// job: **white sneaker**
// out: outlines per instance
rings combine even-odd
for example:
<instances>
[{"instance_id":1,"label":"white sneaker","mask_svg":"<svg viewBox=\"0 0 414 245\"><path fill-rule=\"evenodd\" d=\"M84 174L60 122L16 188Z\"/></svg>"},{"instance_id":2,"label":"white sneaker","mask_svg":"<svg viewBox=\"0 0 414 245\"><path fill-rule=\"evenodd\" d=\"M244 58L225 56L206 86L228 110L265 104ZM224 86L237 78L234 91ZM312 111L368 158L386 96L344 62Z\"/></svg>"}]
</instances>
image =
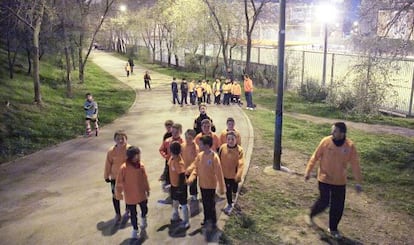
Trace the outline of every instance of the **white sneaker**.
<instances>
[{"instance_id":1,"label":"white sneaker","mask_svg":"<svg viewBox=\"0 0 414 245\"><path fill-rule=\"evenodd\" d=\"M134 239L138 239L138 230L133 229L131 234L131 238Z\"/></svg>"},{"instance_id":2,"label":"white sneaker","mask_svg":"<svg viewBox=\"0 0 414 245\"><path fill-rule=\"evenodd\" d=\"M225 207L224 212L225 214L230 215L232 211L233 207L233 206L229 204Z\"/></svg>"},{"instance_id":3,"label":"white sneaker","mask_svg":"<svg viewBox=\"0 0 414 245\"><path fill-rule=\"evenodd\" d=\"M163 190L165 193L169 193L171 188L171 185L169 184L164 186L163 185Z\"/></svg>"},{"instance_id":4,"label":"white sneaker","mask_svg":"<svg viewBox=\"0 0 414 245\"><path fill-rule=\"evenodd\" d=\"M197 200L197 195L191 195L190 200L193 201L197 201L198 199Z\"/></svg>"},{"instance_id":5,"label":"white sneaker","mask_svg":"<svg viewBox=\"0 0 414 245\"><path fill-rule=\"evenodd\" d=\"M331 231L328 227L328 234L329 232L331 236L335 239L342 239L342 235L340 234L338 230L334 231Z\"/></svg>"},{"instance_id":6,"label":"white sneaker","mask_svg":"<svg viewBox=\"0 0 414 245\"><path fill-rule=\"evenodd\" d=\"M142 218L141 220L141 224L140 228L142 229L146 229L147 227L147 219L146 218Z\"/></svg>"},{"instance_id":7,"label":"white sneaker","mask_svg":"<svg viewBox=\"0 0 414 245\"><path fill-rule=\"evenodd\" d=\"M185 229L189 229L190 227L190 225L188 221L182 221L179 226L181 227L179 228Z\"/></svg>"}]
</instances>

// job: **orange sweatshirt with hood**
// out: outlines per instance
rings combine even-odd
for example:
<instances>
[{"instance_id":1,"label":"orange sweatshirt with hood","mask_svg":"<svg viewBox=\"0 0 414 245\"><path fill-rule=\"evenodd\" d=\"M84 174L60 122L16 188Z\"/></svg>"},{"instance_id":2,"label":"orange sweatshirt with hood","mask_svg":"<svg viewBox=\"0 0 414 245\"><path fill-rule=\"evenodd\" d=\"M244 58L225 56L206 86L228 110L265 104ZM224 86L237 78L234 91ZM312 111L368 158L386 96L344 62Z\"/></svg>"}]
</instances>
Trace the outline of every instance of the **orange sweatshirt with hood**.
<instances>
[{"instance_id":1,"label":"orange sweatshirt with hood","mask_svg":"<svg viewBox=\"0 0 414 245\"><path fill-rule=\"evenodd\" d=\"M115 188L115 197L119 200L123 199L122 192L124 195L125 203L130 205L134 205L140 203L148 199L150 189L147 174L145 170L144 164L142 162L137 164L127 162L122 164L117 177Z\"/></svg>"},{"instance_id":2,"label":"orange sweatshirt with hood","mask_svg":"<svg viewBox=\"0 0 414 245\"><path fill-rule=\"evenodd\" d=\"M210 151L207 153L203 151L198 154L195 160L191 166L187 170L187 172L192 172L188 179L188 182L193 182L198 176L199 180L199 184L200 188L207 189L214 189L218 188L220 194L225 194L225 185L221 166L219 157L216 152Z\"/></svg>"},{"instance_id":3,"label":"orange sweatshirt with hood","mask_svg":"<svg viewBox=\"0 0 414 245\"><path fill-rule=\"evenodd\" d=\"M126 144L128 145L122 146L124 147L120 146L117 145L113 146L108 150L106 158L104 173L104 179L110 179L114 180L117 178L118 172L121 166L126 160L127 159L126 152L130 145Z\"/></svg>"},{"instance_id":4,"label":"orange sweatshirt with hood","mask_svg":"<svg viewBox=\"0 0 414 245\"><path fill-rule=\"evenodd\" d=\"M318 161L319 163L317 180L323 183L335 185L345 185L347 181L347 168L349 163L350 163L355 180L359 183L362 181L362 177L358 153L355 146L351 140L346 139L344 144L338 147L333 142L333 136L328 136L323 138L308 163L305 172L305 176L310 174L310 173Z\"/></svg>"},{"instance_id":5,"label":"orange sweatshirt with hood","mask_svg":"<svg viewBox=\"0 0 414 245\"><path fill-rule=\"evenodd\" d=\"M236 182L240 182L243 173L244 163L244 154L243 149L241 146L237 145L236 146L232 148L227 145L228 144L224 144L220 147L219 154L220 160L224 178L229 179L235 179Z\"/></svg>"}]
</instances>

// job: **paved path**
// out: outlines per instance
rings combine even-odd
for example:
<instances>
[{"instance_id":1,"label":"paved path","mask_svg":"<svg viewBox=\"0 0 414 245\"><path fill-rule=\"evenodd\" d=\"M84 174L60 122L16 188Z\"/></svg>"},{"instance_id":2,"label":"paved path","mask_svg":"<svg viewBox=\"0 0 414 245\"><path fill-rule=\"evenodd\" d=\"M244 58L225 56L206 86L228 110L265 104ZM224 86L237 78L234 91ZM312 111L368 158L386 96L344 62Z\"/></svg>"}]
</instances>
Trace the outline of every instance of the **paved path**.
<instances>
[{"instance_id":1,"label":"paved path","mask_svg":"<svg viewBox=\"0 0 414 245\"><path fill-rule=\"evenodd\" d=\"M170 77L152 72L152 91L145 91L142 79L144 69L136 66L132 76L126 78L123 68L126 61L121 60L103 52L96 51L92 55L92 60L116 78L124 82L136 90L137 98L127 114L102 129L99 137L85 138L80 137L40 151L28 156L0 166L0 244L130 244L131 227L129 221L123 229L113 225L114 214L111 199L110 186L103 181L103 173L106 151L113 143L112 137L115 130L124 129L128 132L128 143L142 147L142 157L149 175L151 194L149 201L149 212L146 244L205 244L203 236L199 233L202 213L191 219L191 228L185 233L170 236L168 227L171 211L171 206L158 204L158 200L165 198L166 194L162 193L158 179L163 167L164 162L158 152L164 130L163 122L167 119L171 119L182 124L184 129L191 128L194 117L198 112L197 106L172 106L170 95ZM235 117L237 127L242 133L242 140L248 164L253 146L253 131L247 117L238 106L227 107L211 105L208 109L219 131L225 128L226 117ZM219 226L223 227L224 215L220 214ZM226 201L220 201L217 206L223 206Z\"/></svg>"}]
</instances>

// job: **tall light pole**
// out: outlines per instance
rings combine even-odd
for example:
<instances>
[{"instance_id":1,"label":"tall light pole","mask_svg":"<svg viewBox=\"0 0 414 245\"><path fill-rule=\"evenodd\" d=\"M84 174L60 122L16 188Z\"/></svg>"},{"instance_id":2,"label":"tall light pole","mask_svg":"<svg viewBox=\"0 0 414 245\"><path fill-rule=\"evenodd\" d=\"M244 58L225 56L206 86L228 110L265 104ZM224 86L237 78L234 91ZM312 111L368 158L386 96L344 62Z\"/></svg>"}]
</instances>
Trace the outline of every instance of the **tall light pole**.
<instances>
[{"instance_id":1,"label":"tall light pole","mask_svg":"<svg viewBox=\"0 0 414 245\"><path fill-rule=\"evenodd\" d=\"M275 131L274 146L273 169L276 170L281 170L281 159L282 149L281 145L282 139L282 128L283 110L283 106L284 74L285 37L285 20L286 4L286 0L280 0L280 15L279 26L278 49L278 86L276 106L275 121Z\"/></svg>"},{"instance_id":2,"label":"tall light pole","mask_svg":"<svg viewBox=\"0 0 414 245\"><path fill-rule=\"evenodd\" d=\"M323 62L322 79L322 87L325 87L326 78L326 74L327 58L328 34L328 25L325 21L324 26L324 38L323 55Z\"/></svg>"},{"instance_id":3,"label":"tall light pole","mask_svg":"<svg viewBox=\"0 0 414 245\"><path fill-rule=\"evenodd\" d=\"M328 3L328 2L318 6L317 13L317 14L321 21L323 25L324 38L323 53L323 61L322 80L322 84L321 82L322 87L324 87L326 82L326 73L327 59L328 39L328 24L332 22L335 18L337 13L336 14L336 9L333 5Z\"/></svg>"}]
</instances>

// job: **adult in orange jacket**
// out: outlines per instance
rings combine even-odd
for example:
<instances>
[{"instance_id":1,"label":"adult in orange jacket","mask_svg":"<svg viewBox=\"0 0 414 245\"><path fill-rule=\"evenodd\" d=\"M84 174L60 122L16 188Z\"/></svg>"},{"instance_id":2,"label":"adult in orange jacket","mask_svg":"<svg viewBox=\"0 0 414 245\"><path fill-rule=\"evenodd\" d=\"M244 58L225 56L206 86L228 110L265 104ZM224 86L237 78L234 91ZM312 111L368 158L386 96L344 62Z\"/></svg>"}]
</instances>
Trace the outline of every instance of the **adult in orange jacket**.
<instances>
[{"instance_id":1,"label":"adult in orange jacket","mask_svg":"<svg viewBox=\"0 0 414 245\"><path fill-rule=\"evenodd\" d=\"M338 225L343 214L345 198L347 178L347 167L350 162L354 177L357 183L355 186L357 193L362 190L361 186L362 176L360 167L359 158L355 145L350 139L346 138L347 129L344 122L338 122L333 125L331 135L322 139L319 145L313 154L307 165L305 173L305 180L310 179L310 173L318 161L319 167L317 177L319 185L320 196L311 208L309 217L307 215L307 223L312 225L314 216L324 211L328 206L330 207L329 216L329 231L333 237L338 239L342 237L338 231Z\"/></svg>"},{"instance_id":2,"label":"adult in orange jacket","mask_svg":"<svg viewBox=\"0 0 414 245\"><path fill-rule=\"evenodd\" d=\"M252 100L253 88L253 83L249 76L248 75L244 75L244 87L245 95L247 106L246 110L247 109L252 110L254 109L254 105Z\"/></svg>"}]
</instances>

